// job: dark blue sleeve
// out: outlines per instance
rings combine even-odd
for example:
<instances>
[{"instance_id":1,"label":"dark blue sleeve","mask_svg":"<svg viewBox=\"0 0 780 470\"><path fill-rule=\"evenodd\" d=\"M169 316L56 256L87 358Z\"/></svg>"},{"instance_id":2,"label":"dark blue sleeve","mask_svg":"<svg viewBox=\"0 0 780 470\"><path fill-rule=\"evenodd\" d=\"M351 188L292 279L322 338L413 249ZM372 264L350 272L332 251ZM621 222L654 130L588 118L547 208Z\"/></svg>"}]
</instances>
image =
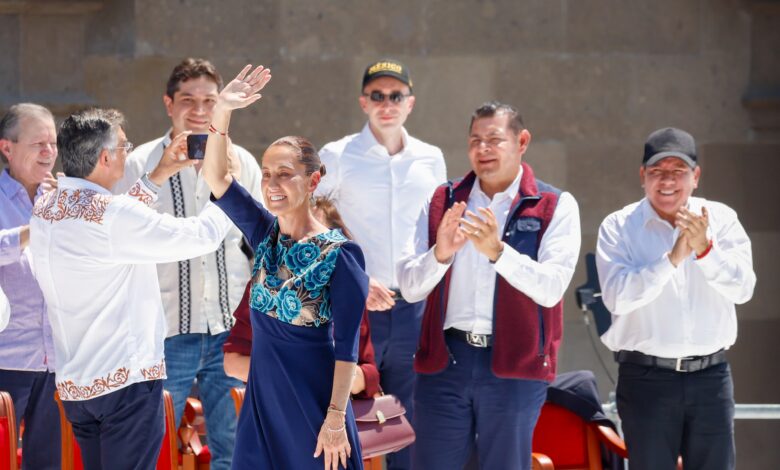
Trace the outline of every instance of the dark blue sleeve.
<instances>
[{"instance_id":1,"label":"dark blue sleeve","mask_svg":"<svg viewBox=\"0 0 780 470\"><path fill-rule=\"evenodd\" d=\"M368 277L364 270L365 264L362 252L358 245L352 242L345 242L341 247L334 271L331 278L330 291L330 298L334 330L335 352L335 359L350 362L357 362L360 325L365 306L368 290Z\"/></svg>"},{"instance_id":2,"label":"dark blue sleeve","mask_svg":"<svg viewBox=\"0 0 780 470\"><path fill-rule=\"evenodd\" d=\"M259 244L273 225L275 217L252 197L246 189L234 179L222 197L216 200L212 193L210 200L222 210L241 231L249 242L252 249L256 249Z\"/></svg>"}]
</instances>

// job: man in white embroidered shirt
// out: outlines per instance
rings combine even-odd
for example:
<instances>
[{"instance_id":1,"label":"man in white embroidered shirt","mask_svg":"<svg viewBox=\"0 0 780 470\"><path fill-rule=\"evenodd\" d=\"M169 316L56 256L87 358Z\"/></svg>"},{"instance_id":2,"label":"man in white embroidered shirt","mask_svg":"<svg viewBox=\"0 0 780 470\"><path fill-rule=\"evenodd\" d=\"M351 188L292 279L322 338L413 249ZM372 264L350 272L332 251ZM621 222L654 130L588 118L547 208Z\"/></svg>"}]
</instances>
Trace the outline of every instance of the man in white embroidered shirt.
<instances>
[{"instance_id":1,"label":"man in white embroidered shirt","mask_svg":"<svg viewBox=\"0 0 780 470\"><path fill-rule=\"evenodd\" d=\"M155 263L185 259L215 250L226 234L230 222L216 206L207 205L198 217L184 219L158 213L147 206L154 202L159 185L178 170L190 163L183 151L186 134L176 136L156 167L137 181L125 195L112 196L109 190L123 174L126 155L132 148L124 133L122 116L118 111L97 109L78 112L64 121L58 137L58 148L66 177L59 177L58 188L37 199L30 223L30 247L33 269L46 301L54 339L56 362L56 386L88 469L154 468L161 447L164 430L162 395L162 379L166 378L163 349L166 328Z\"/></svg>"},{"instance_id":2,"label":"man in white embroidered shirt","mask_svg":"<svg viewBox=\"0 0 780 470\"><path fill-rule=\"evenodd\" d=\"M605 305L612 313L612 325L601 339L614 353L619 365L617 402L633 470L673 470L680 455L686 469L733 469L735 465L733 382L724 351L735 343L737 331L735 305L747 302L752 296L756 280L752 267L751 243L735 212L724 204L691 196L701 176L693 136L679 129L665 128L653 132L646 141L640 176L646 197L610 215L601 223L597 248L597 266Z\"/></svg>"},{"instance_id":3,"label":"man in white embroidered shirt","mask_svg":"<svg viewBox=\"0 0 780 470\"><path fill-rule=\"evenodd\" d=\"M234 387L244 386L242 382L226 375L223 366L223 345L234 322L232 313L237 307L250 275L250 262L242 248L243 237L237 228L231 227L225 240L215 251L196 258L158 265L157 269L168 328L168 336L165 342L165 354L168 377L163 385L173 397L176 423L180 420L194 380L197 379L200 399L203 403L211 456L210 466L211 470L229 470L233 450L237 419L230 391ZM187 58L173 68L162 99L172 127L161 137L141 145L127 158L124 177L114 188L115 193L126 191L141 175L155 166L173 137L184 131L191 131L196 134L207 134L222 79L215 67L207 59ZM200 165L203 160L197 160L194 166L184 169L163 183L154 209L180 217L195 215L209 200L210 190L201 176ZM239 160L241 171L235 177L256 199L261 200L260 186L262 175L255 159L248 151L235 144L230 146L231 158Z\"/></svg>"},{"instance_id":4,"label":"man in white embroidered shirt","mask_svg":"<svg viewBox=\"0 0 780 470\"><path fill-rule=\"evenodd\" d=\"M395 268L405 244L413 233L417 215L436 187L446 180L446 168L441 150L409 135L403 126L415 103L409 71L404 64L392 59L383 59L368 65L363 75L360 105L368 119L361 132L324 145L319 155L328 170L317 189L317 194L333 201L366 256L366 270L370 277L367 305L372 338L383 391L397 396L406 408L409 419L413 414L412 392L415 376L412 363L419 336L423 302L407 302L401 298ZM387 470L410 469L410 447L387 456Z\"/></svg>"}]
</instances>

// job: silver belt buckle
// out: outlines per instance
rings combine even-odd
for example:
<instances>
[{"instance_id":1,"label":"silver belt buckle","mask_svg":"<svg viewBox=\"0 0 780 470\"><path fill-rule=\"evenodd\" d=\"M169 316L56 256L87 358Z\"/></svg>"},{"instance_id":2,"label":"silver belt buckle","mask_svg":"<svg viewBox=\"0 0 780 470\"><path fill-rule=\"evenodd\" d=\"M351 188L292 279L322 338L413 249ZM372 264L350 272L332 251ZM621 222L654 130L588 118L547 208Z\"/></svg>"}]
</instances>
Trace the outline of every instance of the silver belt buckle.
<instances>
[{"instance_id":1,"label":"silver belt buckle","mask_svg":"<svg viewBox=\"0 0 780 470\"><path fill-rule=\"evenodd\" d=\"M689 372L681 368L682 364L682 361L694 359L691 357L680 357L682 358L677 358L676 361L675 371L680 372Z\"/></svg>"},{"instance_id":2,"label":"silver belt buckle","mask_svg":"<svg viewBox=\"0 0 780 470\"><path fill-rule=\"evenodd\" d=\"M487 336L485 335L475 334L467 331L466 335L466 339L469 344L476 347L485 348L487 347Z\"/></svg>"}]
</instances>

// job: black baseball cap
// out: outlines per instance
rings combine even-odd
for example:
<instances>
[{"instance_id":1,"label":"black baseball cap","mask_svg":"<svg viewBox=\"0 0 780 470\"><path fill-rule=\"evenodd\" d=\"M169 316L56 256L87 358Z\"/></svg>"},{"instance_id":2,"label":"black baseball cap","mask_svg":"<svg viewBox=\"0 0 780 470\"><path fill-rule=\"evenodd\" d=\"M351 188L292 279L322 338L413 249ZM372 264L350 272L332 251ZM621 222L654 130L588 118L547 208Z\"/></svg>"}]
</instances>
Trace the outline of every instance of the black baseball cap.
<instances>
[{"instance_id":1,"label":"black baseball cap","mask_svg":"<svg viewBox=\"0 0 780 470\"><path fill-rule=\"evenodd\" d=\"M377 78L385 76L391 77L396 79L407 85L411 89L413 85L407 67L402 64L401 62L394 59L384 58L370 64L365 70L362 82L362 88L364 88L368 83Z\"/></svg>"},{"instance_id":2,"label":"black baseball cap","mask_svg":"<svg viewBox=\"0 0 780 470\"><path fill-rule=\"evenodd\" d=\"M655 131L649 135L645 143L643 161L643 166L651 166L657 163L664 158L673 157L679 158L692 168L695 168L697 164L697 156L694 138L688 133L682 130L675 128L669 127L661 129Z\"/></svg>"}]
</instances>

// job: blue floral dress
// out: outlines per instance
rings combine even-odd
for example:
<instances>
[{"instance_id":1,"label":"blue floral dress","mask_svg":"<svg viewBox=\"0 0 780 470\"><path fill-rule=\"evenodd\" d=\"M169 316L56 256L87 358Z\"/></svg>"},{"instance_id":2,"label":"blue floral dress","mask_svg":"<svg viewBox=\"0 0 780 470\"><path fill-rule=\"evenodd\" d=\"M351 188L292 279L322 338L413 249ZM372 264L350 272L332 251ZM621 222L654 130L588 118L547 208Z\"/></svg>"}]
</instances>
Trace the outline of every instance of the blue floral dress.
<instances>
[{"instance_id":1,"label":"blue floral dress","mask_svg":"<svg viewBox=\"0 0 780 470\"><path fill-rule=\"evenodd\" d=\"M249 374L244 404L239 416L232 469L323 469L323 457L313 458L317 437L330 401L335 360L356 362L360 324L368 288L368 278L364 271L363 255L359 247L335 230L298 242L279 232L278 221L234 181L228 190L216 203L231 219L256 249L250 300L253 339ZM361 453L352 409L348 406L346 426L352 452L347 469L362 469Z\"/></svg>"}]
</instances>

